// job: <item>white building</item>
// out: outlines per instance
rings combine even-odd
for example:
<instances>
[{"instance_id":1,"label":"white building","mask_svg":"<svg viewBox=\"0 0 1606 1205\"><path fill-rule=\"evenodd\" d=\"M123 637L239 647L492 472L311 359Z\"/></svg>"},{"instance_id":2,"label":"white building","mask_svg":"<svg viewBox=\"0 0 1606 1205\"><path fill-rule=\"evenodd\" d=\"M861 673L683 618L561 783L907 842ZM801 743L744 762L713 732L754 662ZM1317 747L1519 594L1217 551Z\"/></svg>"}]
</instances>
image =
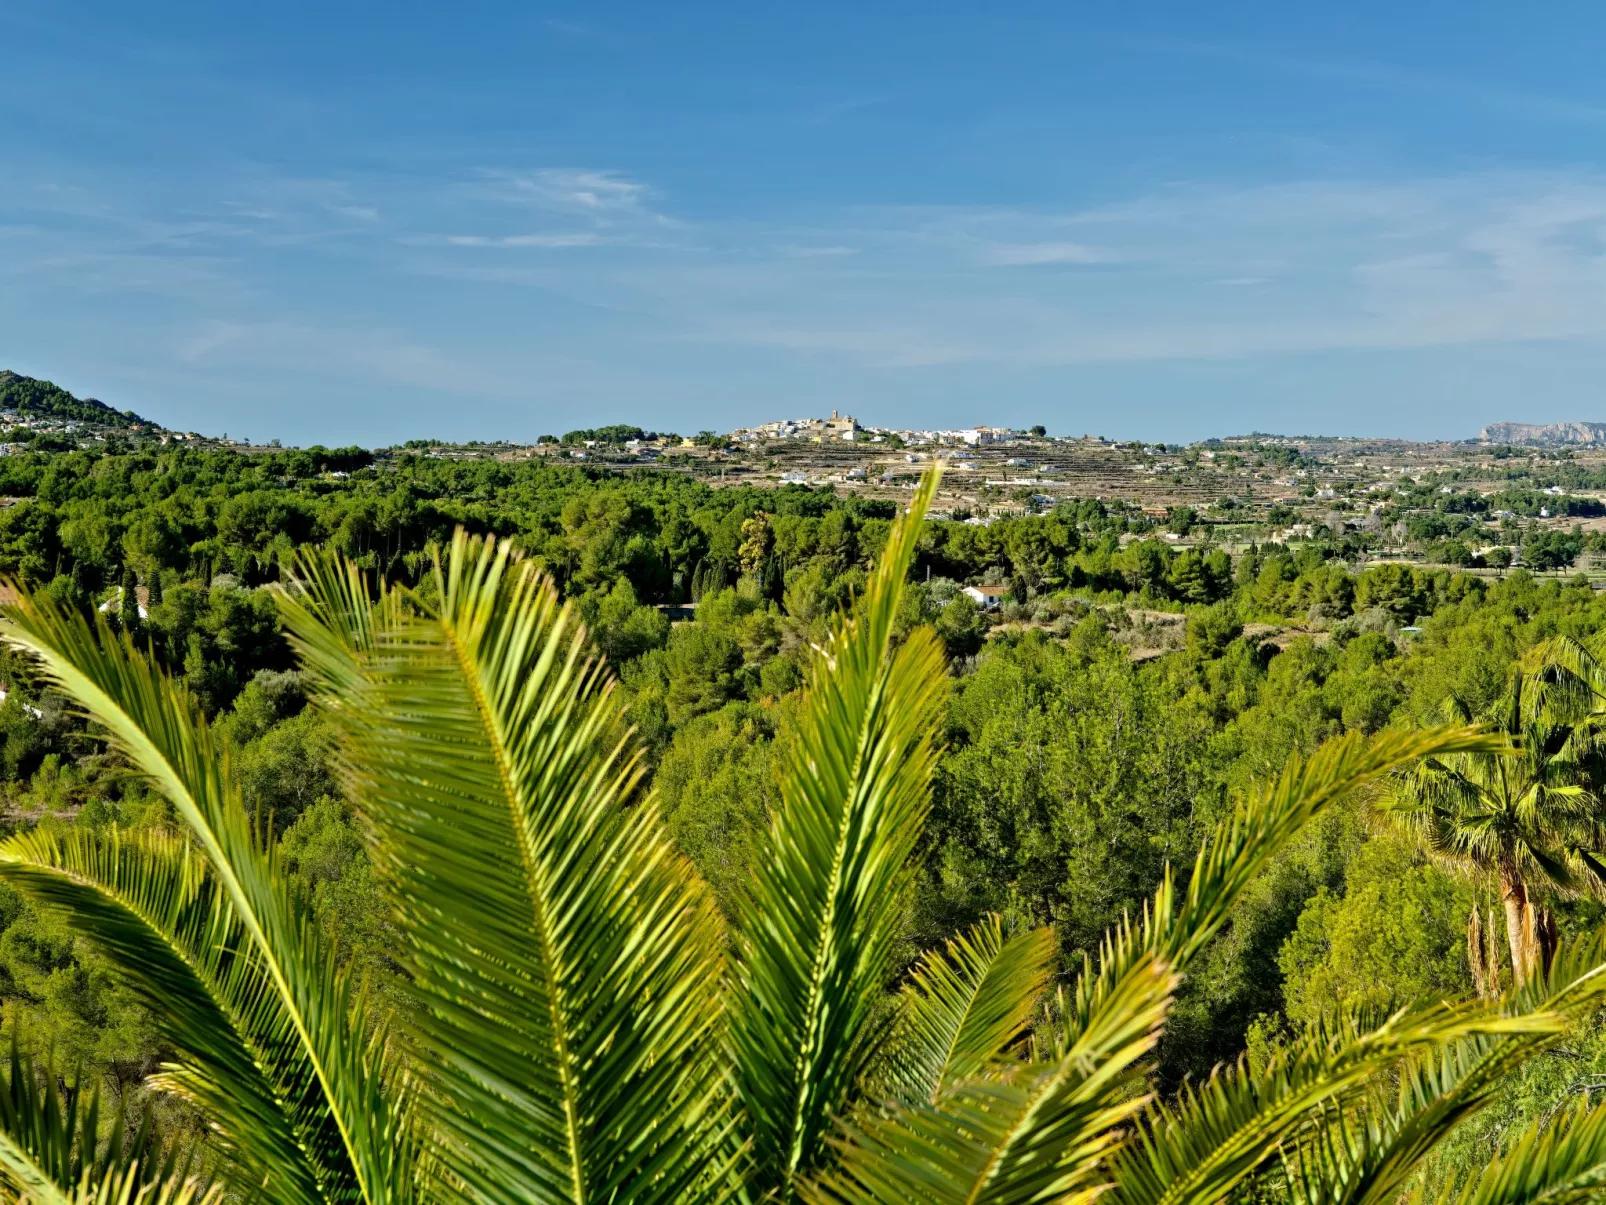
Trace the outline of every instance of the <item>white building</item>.
<instances>
[{"instance_id":1,"label":"white building","mask_svg":"<svg viewBox=\"0 0 1606 1205\"><path fill-rule=\"evenodd\" d=\"M986 610L994 609L1000 606L1009 593L1009 588L1002 586L982 585L980 586L966 586L960 591Z\"/></svg>"}]
</instances>

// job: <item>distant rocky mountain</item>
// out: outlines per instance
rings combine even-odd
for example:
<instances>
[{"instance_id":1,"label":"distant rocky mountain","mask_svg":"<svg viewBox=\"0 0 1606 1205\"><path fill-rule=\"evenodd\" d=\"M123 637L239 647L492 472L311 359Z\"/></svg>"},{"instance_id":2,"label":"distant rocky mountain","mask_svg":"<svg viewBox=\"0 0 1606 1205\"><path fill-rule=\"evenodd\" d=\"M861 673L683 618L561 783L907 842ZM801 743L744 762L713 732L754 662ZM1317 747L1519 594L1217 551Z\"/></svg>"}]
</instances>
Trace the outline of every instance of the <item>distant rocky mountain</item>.
<instances>
[{"instance_id":1,"label":"distant rocky mountain","mask_svg":"<svg viewBox=\"0 0 1606 1205\"><path fill-rule=\"evenodd\" d=\"M14 411L22 415L103 426L126 427L150 424L131 410L119 411L94 398L79 398L51 382L24 376L8 370L0 370L0 411Z\"/></svg>"},{"instance_id":2,"label":"distant rocky mountain","mask_svg":"<svg viewBox=\"0 0 1606 1205\"><path fill-rule=\"evenodd\" d=\"M1487 443L1555 445L1570 444L1606 444L1606 423L1568 422L1541 424L1498 422L1484 427L1480 434L1480 440Z\"/></svg>"}]
</instances>

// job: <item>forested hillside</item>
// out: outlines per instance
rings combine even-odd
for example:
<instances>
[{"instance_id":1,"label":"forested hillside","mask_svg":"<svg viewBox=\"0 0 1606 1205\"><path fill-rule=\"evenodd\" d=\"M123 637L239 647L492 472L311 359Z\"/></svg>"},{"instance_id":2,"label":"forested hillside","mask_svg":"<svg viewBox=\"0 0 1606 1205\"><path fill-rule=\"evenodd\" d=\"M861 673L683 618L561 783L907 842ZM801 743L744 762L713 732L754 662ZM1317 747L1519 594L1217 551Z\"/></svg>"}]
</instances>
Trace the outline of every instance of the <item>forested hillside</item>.
<instances>
[{"instance_id":1,"label":"forested hillside","mask_svg":"<svg viewBox=\"0 0 1606 1205\"><path fill-rule=\"evenodd\" d=\"M228 768L300 883L332 948L384 1001L396 993L395 941L334 764L330 718L313 707L272 597L307 545L328 547L435 602L432 555L459 528L508 538L572 599L619 677L671 835L710 880L721 909L739 915L780 790L810 648L825 641L830 617L855 605L890 531L894 507L805 488L720 490L681 476L550 465L316 449L257 455L187 451L31 454L0 457L0 572L55 602L104 616L186 679L231 750ZM984 525L947 520L923 525L896 633L932 625L951 664L935 805L898 957L904 965L992 911L1011 927L1054 926L1057 976L1066 981L1112 925L1143 910L1168 864L1181 869L1252 784L1337 734L1423 727L1450 716L1499 718L1518 669L1558 636L1586 640L1606 629L1606 599L1584 582L1515 570L1499 578L1392 563L1355 571L1341 542L1178 549L1139 514L1090 500ZM1332 811L1256 880L1185 986L1160 1062L1168 1087L1246 1053L1258 1060L1315 1031L1339 1009L1371 1010L1473 995L1490 974L1521 975L1500 938L1485 962L1469 960L1469 920L1501 933L1508 891L1494 862L1458 866L1378 797ZM26 1048L99 1071L136 1096L165 1053L146 1009L62 920L0 887L0 988L6 1026ZM52 830L173 827L172 808L132 780L101 739L17 654L4 655L0 745L9 826ZM1541 870L1602 848L1588 824L1544 833L1543 817L1530 824L1527 887L1563 940L1606 920L1589 874ZM1478 1125L1498 1131L1556 1108L1581 1080L1606 1071L1606 1042L1591 1023L1569 1040L1571 1063L1532 1064ZM1594 791L1606 782L1581 760L1567 790ZM1004 604L988 612L963 587L1002 586ZM192 1125L185 1108L162 1097L164 1124Z\"/></svg>"},{"instance_id":2,"label":"forested hillside","mask_svg":"<svg viewBox=\"0 0 1606 1205\"><path fill-rule=\"evenodd\" d=\"M13 411L21 417L121 427L146 423L131 411L118 411L95 398L79 398L51 382L21 375L9 370L0 370L0 411Z\"/></svg>"}]
</instances>

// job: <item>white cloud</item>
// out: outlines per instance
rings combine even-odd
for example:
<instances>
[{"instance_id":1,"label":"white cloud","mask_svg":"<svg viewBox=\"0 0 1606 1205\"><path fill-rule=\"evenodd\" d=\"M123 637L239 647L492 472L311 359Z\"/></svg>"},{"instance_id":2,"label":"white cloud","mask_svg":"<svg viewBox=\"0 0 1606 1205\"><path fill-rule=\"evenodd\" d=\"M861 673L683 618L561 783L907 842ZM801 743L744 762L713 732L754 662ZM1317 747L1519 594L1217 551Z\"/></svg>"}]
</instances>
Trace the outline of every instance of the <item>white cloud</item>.
<instances>
[{"instance_id":1,"label":"white cloud","mask_svg":"<svg viewBox=\"0 0 1606 1205\"><path fill-rule=\"evenodd\" d=\"M671 199L621 171L559 168L421 180L415 176L311 182L221 181L172 201L117 184L48 186L26 169L0 212L0 282L76 337L87 309L101 316L100 338L127 338L129 359L165 355L168 366L243 382L282 381L286 372L520 397L562 363L566 387L608 394L601 384L635 372L634 389L685 388L739 372L744 397L758 380L785 383L810 368L849 389L896 378L923 385L970 365L979 379L1021 370L1393 349L1482 349L1549 340L1606 340L1606 174L1481 172L1419 179L1321 179L1247 185L1181 184L1100 206L859 206L701 222L676 221ZM284 273L283 247L293 244L298 273Z\"/></svg>"},{"instance_id":2,"label":"white cloud","mask_svg":"<svg viewBox=\"0 0 1606 1205\"><path fill-rule=\"evenodd\" d=\"M446 245L459 247L563 249L613 244L643 246L660 242L678 223L647 205L651 189L617 171L577 168L552 168L521 172L485 169L475 181L447 187L433 202L457 222L468 216L490 229L506 223L509 208L524 211L524 222L533 215L551 222L555 228L548 230L451 234L444 236L401 233L396 241L406 246Z\"/></svg>"},{"instance_id":3,"label":"white cloud","mask_svg":"<svg viewBox=\"0 0 1606 1205\"><path fill-rule=\"evenodd\" d=\"M541 209L584 214L602 218L644 214L648 190L644 185L618 172L575 168L552 168L520 173L496 171L485 173L489 195L505 202L531 205Z\"/></svg>"},{"instance_id":4,"label":"white cloud","mask_svg":"<svg viewBox=\"0 0 1606 1205\"><path fill-rule=\"evenodd\" d=\"M593 232L568 232L564 233L531 233L501 236L457 235L446 236L445 242L452 246L475 247L548 248L552 249L597 246L605 241L603 237Z\"/></svg>"},{"instance_id":5,"label":"white cloud","mask_svg":"<svg viewBox=\"0 0 1606 1205\"><path fill-rule=\"evenodd\" d=\"M983 262L1000 266L1017 266L1083 264L1100 264L1116 262L1119 257L1105 249L1084 244L1067 242L1043 242L994 246L983 252Z\"/></svg>"},{"instance_id":6,"label":"white cloud","mask_svg":"<svg viewBox=\"0 0 1606 1205\"><path fill-rule=\"evenodd\" d=\"M841 244L823 244L815 245L781 244L776 248L779 253L788 257L805 258L848 256L858 253L856 248Z\"/></svg>"},{"instance_id":7,"label":"white cloud","mask_svg":"<svg viewBox=\"0 0 1606 1205\"><path fill-rule=\"evenodd\" d=\"M651 257L602 276L541 278L539 284L592 304L659 311L688 340L808 350L881 365L969 362L1022 366L1266 355L1350 349L1397 349L1606 336L1606 179L1589 173L1486 173L1400 181L1322 180L1245 187L1179 186L1111 205L1066 210L941 207L852 211L808 229L788 228L779 253L753 253L751 230L697 229L703 252ZM1099 272L997 272L998 266L1102 265ZM794 247L840 245L854 246L853 257L799 257Z\"/></svg>"}]
</instances>

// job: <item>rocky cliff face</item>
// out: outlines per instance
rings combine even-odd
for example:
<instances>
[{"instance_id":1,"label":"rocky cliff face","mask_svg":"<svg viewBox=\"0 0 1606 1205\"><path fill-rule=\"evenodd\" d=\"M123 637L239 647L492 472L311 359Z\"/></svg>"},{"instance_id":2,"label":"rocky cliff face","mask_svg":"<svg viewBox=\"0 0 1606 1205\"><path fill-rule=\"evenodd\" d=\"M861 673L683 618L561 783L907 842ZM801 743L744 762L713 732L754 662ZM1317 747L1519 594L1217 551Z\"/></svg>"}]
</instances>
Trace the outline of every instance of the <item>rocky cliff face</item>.
<instances>
[{"instance_id":1,"label":"rocky cliff face","mask_svg":"<svg viewBox=\"0 0 1606 1205\"><path fill-rule=\"evenodd\" d=\"M1563 444L1606 444L1606 423L1572 422L1537 424L1499 422L1487 426L1480 432L1480 439L1487 443L1556 445Z\"/></svg>"}]
</instances>

